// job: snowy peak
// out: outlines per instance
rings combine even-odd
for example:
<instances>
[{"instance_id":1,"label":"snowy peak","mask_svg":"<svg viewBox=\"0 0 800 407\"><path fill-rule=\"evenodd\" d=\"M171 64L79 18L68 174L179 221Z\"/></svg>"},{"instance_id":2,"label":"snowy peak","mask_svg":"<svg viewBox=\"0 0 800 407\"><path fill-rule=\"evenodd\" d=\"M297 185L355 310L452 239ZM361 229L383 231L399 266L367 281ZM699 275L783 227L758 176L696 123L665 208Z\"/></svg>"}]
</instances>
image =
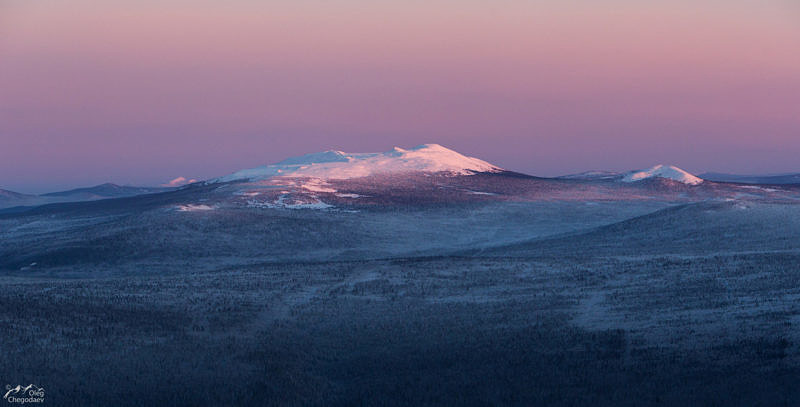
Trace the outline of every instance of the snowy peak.
<instances>
[{"instance_id":1,"label":"snowy peak","mask_svg":"<svg viewBox=\"0 0 800 407\"><path fill-rule=\"evenodd\" d=\"M677 167L669 165L657 165L652 168L629 172L622 179L623 182L634 182L649 179L659 178L668 179L690 185L700 185L704 180L692 174Z\"/></svg>"},{"instance_id":2,"label":"snowy peak","mask_svg":"<svg viewBox=\"0 0 800 407\"><path fill-rule=\"evenodd\" d=\"M253 181L277 177L310 177L324 179L348 179L380 174L416 172L435 173L446 173L450 175L469 175L479 172L497 172L503 169L476 158L466 156L437 144L424 144L408 149L397 147L382 153L349 153L333 150L293 157L272 165L242 170L216 180L221 182L245 179Z\"/></svg>"},{"instance_id":3,"label":"snowy peak","mask_svg":"<svg viewBox=\"0 0 800 407\"><path fill-rule=\"evenodd\" d=\"M347 153L340 151L331 150L322 152L307 154L301 156L288 158L274 165L277 166L303 165L341 162L349 162L350 158Z\"/></svg>"}]
</instances>

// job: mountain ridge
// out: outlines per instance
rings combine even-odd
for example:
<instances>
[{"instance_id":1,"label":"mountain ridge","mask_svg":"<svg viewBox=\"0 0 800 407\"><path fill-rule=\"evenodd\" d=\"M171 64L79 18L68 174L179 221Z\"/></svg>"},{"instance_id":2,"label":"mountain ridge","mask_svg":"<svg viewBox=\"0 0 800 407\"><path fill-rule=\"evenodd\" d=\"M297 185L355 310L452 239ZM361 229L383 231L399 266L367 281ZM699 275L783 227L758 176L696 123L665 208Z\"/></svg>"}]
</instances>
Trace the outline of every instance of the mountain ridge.
<instances>
[{"instance_id":1,"label":"mountain ridge","mask_svg":"<svg viewBox=\"0 0 800 407\"><path fill-rule=\"evenodd\" d=\"M166 192L176 188L166 187L145 187L123 186L112 183L105 183L94 186L78 188L62 191L58 191L36 195L32 194L24 194L8 190L0 189L0 209L18 207L35 206L59 203L79 202L127 197L153 193Z\"/></svg>"},{"instance_id":2,"label":"mountain ridge","mask_svg":"<svg viewBox=\"0 0 800 407\"><path fill-rule=\"evenodd\" d=\"M339 150L330 150L287 158L274 164L237 171L226 176L211 179L178 188L121 186L111 183L38 195L24 195L9 191L0 194L0 209L18 207L17 212L39 205L67 202L91 201L173 191L185 192L155 197L137 202L175 202L169 207L182 212L200 212L234 207L296 209L352 210L399 205L434 205L500 201L594 201L657 200L667 202L683 202L734 199L800 200L800 192L793 186L767 187L708 181L675 166L660 164L647 169L624 172L592 171L559 177L545 178L514 172L474 157L466 156L437 144L423 144L407 149L397 147L378 153L349 153Z\"/></svg>"},{"instance_id":3,"label":"mountain ridge","mask_svg":"<svg viewBox=\"0 0 800 407\"><path fill-rule=\"evenodd\" d=\"M44 197L58 197L83 194L90 194L105 197L128 196L145 193L162 192L172 188L166 187L147 187L123 186L109 182L89 187L76 188L68 190L52 192L38 195Z\"/></svg>"}]
</instances>

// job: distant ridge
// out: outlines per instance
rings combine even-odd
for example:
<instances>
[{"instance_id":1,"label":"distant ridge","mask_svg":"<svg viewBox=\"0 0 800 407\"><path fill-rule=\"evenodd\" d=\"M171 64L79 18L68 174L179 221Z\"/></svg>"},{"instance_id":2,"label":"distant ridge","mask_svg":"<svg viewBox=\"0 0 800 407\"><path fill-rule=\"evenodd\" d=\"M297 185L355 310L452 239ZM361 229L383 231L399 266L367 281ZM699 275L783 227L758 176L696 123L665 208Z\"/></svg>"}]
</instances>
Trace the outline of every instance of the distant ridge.
<instances>
[{"instance_id":1,"label":"distant ridge","mask_svg":"<svg viewBox=\"0 0 800 407\"><path fill-rule=\"evenodd\" d=\"M800 184L800 173L793 173L769 175L743 175L720 173L709 172L707 173L701 174L701 177L710 181L752 184L770 184L775 185L796 184Z\"/></svg>"},{"instance_id":2,"label":"distant ridge","mask_svg":"<svg viewBox=\"0 0 800 407\"><path fill-rule=\"evenodd\" d=\"M5 208L17 206L30 205L34 205L43 198L34 195L30 195L2 189L0 189L0 208Z\"/></svg>"},{"instance_id":3,"label":"distant ridge","mask_svg":"<svg viewBox=\"0 0 800 407\"><path fill-rule=\"evenodd\" d=\"M106 183L91 187L79 188L69 190L42 194L41 197L61 197L83 195L101 197L116 197L131 196L146 193L153 193L166 191L172 189L167 187L144 187L122 186L111 183Z\"/></svg>"},{"instance_id":4,"label":"distant ridge","mask_svg":"<svg viewBox=\"0 0 800 407\"><path fill-rule=\"evenodd\" d=\"M33 195L24 194L8 190L0 189L0 198L11 199L17 199L34 198L37 196Z\"/></svg>"},{"instance_id":5,"label":"distant ridge","mask_svg":"<svg viewBox=\"0 0 800 407\"><path fill-rule=\"evenodd\" d=\"M0 209L5 208L18 207L29 207L55 203L75 202L128 197L145 194L164 192L176 189L175 188L163 187L144 187L122 186L111 183L106 183L97 186L47 193L39 195L23 194L11 191L0 189Z\"/></svg>"},{"instance_id":6,"label":"distant ridge","mask_svg":"<svg viewBox=\"0 0 800 407\"><path fill-rule=\"evenodd\" d=\"M587 171L575 174L572 174L556 177L560 179L585 180L606 180L618 178L622 176L620 173L611 171L600 171L597 170L593 171Z\"/></svg>"}]
</instances>

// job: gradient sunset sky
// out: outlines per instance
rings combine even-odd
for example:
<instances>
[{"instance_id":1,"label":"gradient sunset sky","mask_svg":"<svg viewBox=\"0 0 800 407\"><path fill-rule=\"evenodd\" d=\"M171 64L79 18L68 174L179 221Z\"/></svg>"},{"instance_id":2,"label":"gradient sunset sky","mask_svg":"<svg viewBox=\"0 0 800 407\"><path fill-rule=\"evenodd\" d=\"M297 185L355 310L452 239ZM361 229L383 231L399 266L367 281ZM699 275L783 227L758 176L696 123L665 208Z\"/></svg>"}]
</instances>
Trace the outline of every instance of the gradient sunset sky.
<instances>
[{"instance_id":1,"label":"gradient sunset sky","mask_svg":"<svg viewBox=\"0 0 800 407\"><path fill-rule=\"evenodd\" d=\"M560 0L556 1L464 0L223 1L185 0L0 0L0 188L33 193L105 182L154 186L179 176L204 179L306 153L331 149L358 152L436 143L509 169L544 177L595 169L628 170L666 162L694 172L774 173L800 171L800 2L793 0Z\"/></svg>"}]
</instances>

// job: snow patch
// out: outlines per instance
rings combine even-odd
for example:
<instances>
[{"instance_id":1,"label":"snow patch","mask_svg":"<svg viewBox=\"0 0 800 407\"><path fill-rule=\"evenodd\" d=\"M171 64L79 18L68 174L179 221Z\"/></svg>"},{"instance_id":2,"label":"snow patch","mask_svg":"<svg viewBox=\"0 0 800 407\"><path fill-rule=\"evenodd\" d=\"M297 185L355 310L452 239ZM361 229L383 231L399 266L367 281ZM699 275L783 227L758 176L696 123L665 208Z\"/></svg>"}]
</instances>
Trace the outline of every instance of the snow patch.
<instances>
[{"instance_id":1,"label":"snow patch","mask_svg":"<svg viewBox=\"0 0 800 407\"><path fill-rule=\"evenodd\" d=\"M306 183L301 184L301 188L314 192L329 193L333 193L337 192L337 190L329 187L331 186L328 183L321 179L317 178L312 178L305 182Z\"/></svg>"},{"instance_id":2,"label":"snow patch","mask_svg":"<svg viewBox=\"0 0 800 407\"><path fill-rule=\"evenodd\" d=\"M261 193L262 192L254 191L238 191L240 192L235 192L234 195L245 196L251 197L260 195Z\"/></svg>"},{"instance_id":3,"label":"snow patch","mask_svg":"<svg viewBox=\"0 0 800 407\"><path fill-rule=\"evenodd\" d=\"M207 205L203 204L186 204L184 205L179 205L175 208L179 211L183 212L206 211L213 210L217 208Z\"/></svg>"},{"instance_id":4,"label":"snow patch","mask_svg":"<svg viewBox=\"0 0 800 407\"><path fill-rule=\"evenodd\" d=\"M334 206L321 201L311 196L309 200L305 200L293 198L287 195L280 195L277 200L270 202L262 202L255 200L251 200L246 203L248 207L260 208L283 209L305 209L324 210L334 208Z\"/></svg>"},{"instance_id":5,"label":"snow patch","mask_svg":"<svg viewBox=\"0 0 800 407\"><path fill-rule=\"evenodd\" d=\"M285 204L283 207L287 209L307 209L322 210L332 208L335 206L320 201L316 201L318 202L305 203L289 204Z\"/></svg>"},{"instance_id":6,"label":"snow patch","mask_svg":"<svg viewBox=\"0 0 800 407\"><path fill-rule=\"evenodd\" d=\"M161 185L161 186L166 187L177 187L197 182L199 181L196 179L187 179L186 177L180 176L178 177L173 179L168 182Z\"/></svg>"},{"instance_id":7,"label":"snow patch","mask_svg":"<svg viewBox=\"0 0 800 407\"><path fill-rule=\"evenodd\" d=\"M772 188L768 188L757 186L740 186L740 188L747 189L752 189L759 190L767 192L779 192L779 190Z\"/></svg>"},{"instance_id":8,"label":"snow patch","mask_svg":"<svg viewBox=\"0 0 800 407\"><path fill-rule=\"evenodd\" d=\"M656 178L670 179L676 181L689 185L698 185L704 182L702 179L691 174L677 167L668 165L657 165L651 168L632 172L625 175L622 180L624 182L633 182Z\"/></svg>"}]
</instances>

